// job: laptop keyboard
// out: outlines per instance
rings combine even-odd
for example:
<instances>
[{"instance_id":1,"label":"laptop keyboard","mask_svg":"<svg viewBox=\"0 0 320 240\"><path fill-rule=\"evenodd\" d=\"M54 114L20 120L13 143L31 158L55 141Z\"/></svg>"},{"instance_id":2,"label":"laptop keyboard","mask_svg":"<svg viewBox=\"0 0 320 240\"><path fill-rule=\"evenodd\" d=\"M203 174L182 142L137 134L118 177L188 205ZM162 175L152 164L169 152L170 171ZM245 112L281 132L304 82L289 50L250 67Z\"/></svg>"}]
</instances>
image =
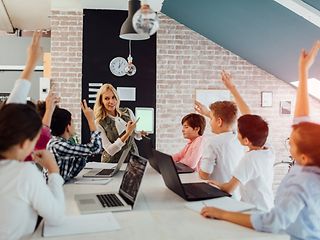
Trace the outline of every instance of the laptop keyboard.
<instances>
[{"instance_id":1,"label":"laptop keyboard","mask_svg":"<svg viewBox=\"0 0 320 240\"><path fill-rule=\"evenodd\" d=\"M96 174L98 175L109 175L115 170L113 169L105 169L101 170L101 171Z\"/></svg>"},{"instance_id":2,"label":"laptop keyboard","mask_svg":"<svg viewBox=\"0 0 320 240\"><path fill-rule=\"evenodd\" d=\"M123 204L118 198L116 194L100 194L102 195L97 195L98 200L99 200L103 207L111 207L124 206Z\"/></svg>"}]
</instances>

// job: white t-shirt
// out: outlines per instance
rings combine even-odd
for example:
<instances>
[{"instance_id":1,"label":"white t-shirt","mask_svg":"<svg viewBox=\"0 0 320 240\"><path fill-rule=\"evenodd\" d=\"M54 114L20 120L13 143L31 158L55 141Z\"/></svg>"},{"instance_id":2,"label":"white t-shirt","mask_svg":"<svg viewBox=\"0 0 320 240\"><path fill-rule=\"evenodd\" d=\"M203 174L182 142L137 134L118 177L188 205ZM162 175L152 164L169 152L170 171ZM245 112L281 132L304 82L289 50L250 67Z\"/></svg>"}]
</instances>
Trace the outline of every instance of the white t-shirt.
<instances>
[{"instance_id":1,"label":"white t-shirt","mask_svg":"<svg viewBox=\"0 0 320 240\"><path fill-rule=\"evenodd\" d=\"M25 103L31 87L31 83L29 80L19 79L17 80L16 81L14 87L10 94L8 98L7 103L20 103L24 104Z\"/></svg>"},{"instance_id":2,"label":"white t-shirt","mask_svg":"<svg viewBox=\"0 0 320 240\"><path fill-rule=\"evenodd\" d=\"M214 179L221 183L225 183L230 181L233 175L232 175L235 169L238 165L245 152L245 147L241 145L238 140L236 132L226 132L207 137L204 139L203 152L202 157L200 161L200 167L201 171L205 172L210 174L209 179ZM232 194L236 199L240 198L238 189Z\"/></svg>"},{"instance_id":3,"label":"white t-shirt","mask_svg":"<svg viewBox=\"0 0 320 240\"><path fill-rule=\"evenodd\" d=\"M240 162L238 166L232 175L240 181L240 188L241 200L252 204L256 205L257 209L268 212L274 205L274 198L272 189L273 175L273 166L275 159L275 154L270 145L266 145L267 149L263 150L254 150L247 152Z\"/></svg>"},{"instance_id":4,"label":"white t-shirt","mask_svg":"<svg viewBox=\"0 0 320 240\"><path fill-rule=\"evenodd\" d=\"M38 214L44 218L49 224L59 224L63 221L64 213L64 195L62 186L64 181L58 173L49 174L48 186L42 174L32 162L24 162L13 160L0 160L0 240L28 239L35 229Z\"/></svg>"}]
</instances>

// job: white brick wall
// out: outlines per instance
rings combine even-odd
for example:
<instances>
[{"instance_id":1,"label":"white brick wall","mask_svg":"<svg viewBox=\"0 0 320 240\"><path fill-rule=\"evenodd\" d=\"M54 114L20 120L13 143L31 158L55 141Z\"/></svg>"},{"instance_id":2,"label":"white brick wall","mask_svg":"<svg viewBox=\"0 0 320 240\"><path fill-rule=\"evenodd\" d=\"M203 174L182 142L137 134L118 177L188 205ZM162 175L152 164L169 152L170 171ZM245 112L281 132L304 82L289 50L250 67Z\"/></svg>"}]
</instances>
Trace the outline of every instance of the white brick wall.
<instances>
[{"instance_id":1,"label":"white brick wall","mask_svg":"<svg viewBox=\"0 0 320 240\"><path fill-rule=\"evenodd\" d=\"M160 28L157 34L157 122L156 130L157 134L157 149L170 153L174 153L182 148L186 142L182 137L180 121L183 116L193 111L193 103L195 96L195 89L219 88L223 89L224 87L219 78L219 74L222 69L232 73L234 80L240 92L251 108L253 113L260 114L268 121L270 129L270 140L276 151L277 161L286 160L288 155L284 145L285 140L289 135L292 116L279 115L280 101L287 100L293 101L295 97L295 89L283 81L262 70L209 40L166 16L162 14L160 16ZM269 108L261 108L261 91L273 91L273 107ZM276 188L287 171L287 166L282 165L275 168L275 173L274 188ZM311 110L316 112L319 117L320 107L319 101L311 100ZM206 134L210 134L210 126L207 124ZM297 72L297 69L291 70Z\"/></svg>"},{"instance_id":2,"label":"white brick wall","mask_svg":"<svg viewBox=\"0 0 320 240\"><path fill-rule=\"evenodd\" d=\"M246 61L202 36L160 13L160 28L157 34L157 106L156 112L157 120L156 130L157 134L157 148L168 153L173 153L181 149L186 143L182 136L180 122L183 116L193 111L193 103L196 88L206 89L211 88L223 88L219 78L219 72L223 69L232 73L235 82L240 92L251 107L253 112L261 115L269 122L270 130L270 139L277 154L277 161L287 159L288 154L284 146L284 141L289 135L292 116L284 116L279 114L280 100L294 100L295 89L289 85ZM61 106L71 111L79 133L80 133L80 109L79 105L81 95L82 57L82 35L83 13L78 11L65 12L53 11L51 21L52 25L51 42L52 66L52 82L56 91L60 93L62 100ZM260 91L273 91L273 108L261 108ZM280 166L275 169L275 189L287 170L286 166ZM311 100L311 109L319 117L320 103L315 100ZM206 134L210 134L210 128L208 124Z\"/></svg>"},{"instance_id":3,"label":"white brick wall","mask_svg":"<svg viewBox=\"0 0 320 240\"><path fill-rule=\"evenodd\" d=\"M82 61L82 43L83 15L82 11L72 11L68 12L62 11L52 11L51 20L51 42L52 72L52 78L51 82L53 89L62 97L60 106L69 110L72 114L73 119L76 126L76 130L80 135L81 115L81 110L80 106L81 96Z\"/></svg>"}]
</instances>

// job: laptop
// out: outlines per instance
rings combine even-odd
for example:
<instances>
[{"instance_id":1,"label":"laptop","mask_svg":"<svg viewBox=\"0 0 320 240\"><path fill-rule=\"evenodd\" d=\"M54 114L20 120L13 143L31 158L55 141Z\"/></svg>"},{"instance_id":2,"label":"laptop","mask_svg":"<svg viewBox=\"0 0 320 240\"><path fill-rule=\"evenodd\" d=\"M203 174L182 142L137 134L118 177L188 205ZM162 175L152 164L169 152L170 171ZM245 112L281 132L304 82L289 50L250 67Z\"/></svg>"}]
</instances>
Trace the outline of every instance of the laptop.
<instances>
[{"instance_id":1,"label":"laptop","mask_svg":"<svg viewBox=\"0 0 320 240\"><path fill-rule=\"evenodd\" d=\"M157 172L161 174L157 161L154 157L153 154L152 150L154 149L152 143L151 139L147 137L143 137L142 139L142 143L144 148L144 152L152 168L156 170ZM194 171L193 169L183 163L175 162L174 163L176 166L178 174L189 173L193 173Z\"/></svg>"},{"instance_id":2,"label":"laptop","mask_svg":"<svg viewBox=\"0 0 320 240\"><path fill-rule=\"evenodd\" d=\"M122 180L118 193L112 192L97 193L87 194L79 194L75 195L75 200L79 208L81 214L97 213L101 212L118 211L123 211L132 210L136 201L137 197L140 187L142 179L144 175L147 164L147 160L146 159L129 152L130 158Z\"/></svg>"},{"instance_id":3,"label":"laptop","mask_svg":"<svg viewBox=\"0 0 320 240\"><path fill-rule=\"evenodd\" d=\"M122 153L119 160L117 164L114 168L108 169L95 168L89 171L82 176L85 178L109 178L114 176L120 169L122 165L127 159L129 156L130 147L127 147Z\"/></svg>"},{"instance_id":4,"label":"laptop","mask_svg":"<svg viewBox=\"0 0 320 240\"><path fill-rule=\"evenodd\" d=\"M195 201L208 199L222 197L226 196L230 197L231 195L219 189L208 184L203 182L193 183L186 183L182 184L180 179L175 165L171 156L156 150L153 150L154 155L157 160L164 181L166 186L172 191L184 199L188 201Z\"/></svg>"}]
</instances>

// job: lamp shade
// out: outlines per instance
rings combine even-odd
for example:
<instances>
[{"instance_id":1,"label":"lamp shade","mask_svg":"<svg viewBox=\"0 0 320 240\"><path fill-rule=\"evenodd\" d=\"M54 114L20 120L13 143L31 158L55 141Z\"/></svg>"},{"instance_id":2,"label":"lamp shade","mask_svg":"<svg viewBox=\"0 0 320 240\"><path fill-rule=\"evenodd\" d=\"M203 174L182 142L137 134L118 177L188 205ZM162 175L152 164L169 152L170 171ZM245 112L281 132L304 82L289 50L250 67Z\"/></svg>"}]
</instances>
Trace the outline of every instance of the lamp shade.
<instances>
[{"instance_id":1,"label":"lamp shade","mask_svg":"<svg viewBox=\"0 0 320 240\"><path fill-rule=\"evenodd\" d=\"M119 37L126 40L145 40L150 38L150 36L149 35L144 33L140 34L135 31L133 27L132 20L133 16L138 9L139 11L140 5L140 1L138 0L129 0L128 3L128 16L122 25L120 30L120 34Z\"/></svg>"}]
</instances>

